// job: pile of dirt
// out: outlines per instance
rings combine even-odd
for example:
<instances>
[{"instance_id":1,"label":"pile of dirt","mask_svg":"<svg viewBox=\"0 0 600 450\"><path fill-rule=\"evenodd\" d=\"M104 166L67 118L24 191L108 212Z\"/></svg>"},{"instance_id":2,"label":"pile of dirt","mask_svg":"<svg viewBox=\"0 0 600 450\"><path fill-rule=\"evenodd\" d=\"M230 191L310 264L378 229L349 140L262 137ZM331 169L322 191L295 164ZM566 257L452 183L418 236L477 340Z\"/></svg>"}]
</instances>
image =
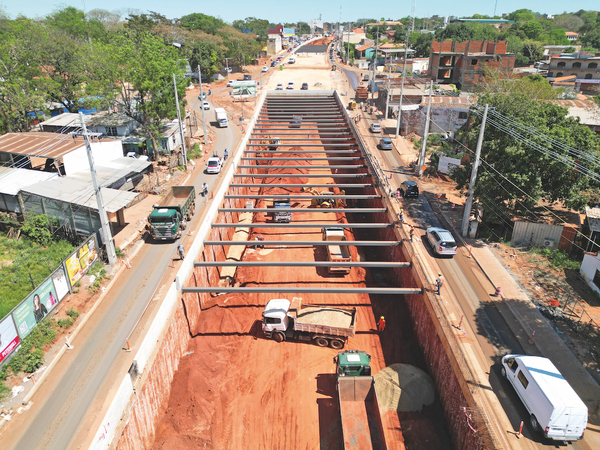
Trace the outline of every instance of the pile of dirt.
<instances>
[{"instance_id":1,"label":"pile of dirt","mask_svg":"<svg viewBox=\"0 0 600 450\"><path fill-rule=\"evenodd\" d=\"M311 307L303 307L298 317L300 322L311 324L326 324L330 326L342 328L349 328L352 323L352 316L351 312L333 308Z\"/></svg>"},{"instance_id":2,"label":"pile of dirt","mask_svg":"<svg viewBox=\"0 0 600 450\"><path fill-rule=\"evenodd\" d=\"M433 381L427 373L417 367L407 364L393 364L381 370L374 376L376 389L379 401L382 407L399 412L416 411L421 411L424 406L430 405L434 402L435 396L435 389Z\"/></svg>"}]
</instances>

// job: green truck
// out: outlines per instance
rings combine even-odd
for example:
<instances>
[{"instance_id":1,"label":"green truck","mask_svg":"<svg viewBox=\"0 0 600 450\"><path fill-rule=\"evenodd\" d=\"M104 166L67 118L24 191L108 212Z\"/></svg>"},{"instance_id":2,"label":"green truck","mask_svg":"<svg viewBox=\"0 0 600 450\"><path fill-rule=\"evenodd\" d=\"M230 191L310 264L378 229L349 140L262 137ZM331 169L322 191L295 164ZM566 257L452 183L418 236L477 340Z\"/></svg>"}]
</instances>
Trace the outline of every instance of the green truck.
<instances>
[{"instance_id":1,"label":"green truck","mask_svg":"<svg viewBox=\"0 0 600 450\"><path fill-rule=\"evenodd\" d=\"M379 403L375 387L375 382L371 374L370 361L371 357L367 353L355 350L348 350L340 353L333 359L336 365L337 385L344 445L344 450L387 450Z\"/></svg>"},{"instance_id":2,"label":"green truck","mask_svg":"<svg viewBox=\"0 0 600 450\"><path fill-rule=\"evenodd\" d=\"M167 196L158 205L154 205L154 209L150 214L148 218L148 224L150 233L153 238L157 240L174 240L179 238L186 226L186 221L190 221L195 211L195 190L194 186L173 186Z\"/></svg>"}]
</instances>

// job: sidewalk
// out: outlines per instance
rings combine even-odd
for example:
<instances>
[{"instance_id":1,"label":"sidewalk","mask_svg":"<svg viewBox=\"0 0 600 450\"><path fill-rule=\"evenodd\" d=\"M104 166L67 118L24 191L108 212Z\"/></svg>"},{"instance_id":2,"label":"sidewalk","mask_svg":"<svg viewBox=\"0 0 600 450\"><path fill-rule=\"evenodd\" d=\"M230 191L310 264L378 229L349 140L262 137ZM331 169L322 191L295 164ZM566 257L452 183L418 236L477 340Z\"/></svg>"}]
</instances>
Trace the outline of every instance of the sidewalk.
<instances>
[{"instance_id":1,"label":"sidewalk","mask_svg":"<svg viewBox=\"0 0 600 450\"><path fill-rule=\"evenodd\" d=\"M490 283L490 295L492 295L496 287L501 287L501 296L496 303L497 308L527 354L547 357L552 361L586 404L589 410L588 429L593 432L586 433L585 440L594 448L600 448L600 387L549 323L521 288L504 265L484 242L477 239L461 239L465 244L460 251L468 252L467 247L471 247L471 255L486 276ZM430 200L431 206L446 228L451 229L454 222L455 231L460 230L462 221L458 207L455 211L446 211ZM533 334L533 343L530 342Z\"/></svg>"}]
</instances>

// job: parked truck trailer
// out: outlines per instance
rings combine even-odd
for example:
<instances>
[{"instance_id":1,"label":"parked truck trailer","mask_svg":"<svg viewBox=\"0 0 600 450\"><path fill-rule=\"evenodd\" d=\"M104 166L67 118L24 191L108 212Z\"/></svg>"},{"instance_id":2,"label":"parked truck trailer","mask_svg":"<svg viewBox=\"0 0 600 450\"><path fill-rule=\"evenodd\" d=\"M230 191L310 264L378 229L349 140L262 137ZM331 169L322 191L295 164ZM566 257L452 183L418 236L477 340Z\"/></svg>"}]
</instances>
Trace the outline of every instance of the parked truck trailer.
<instances>
[{"instance_id":1,"label":"parked truck trailer","mask_svg":"<svg viewBox=\"0 0 600 450\"><path fill-rule=\"evenodd\" d=\"M347 242L344 233L344 229L340 227L325 227L323 230L323 240L328 242L339 241L340 245L327 245L328 260L332 262L340 263L340 266L332 266L328 268L328 273L337 273L348 274L352 269L348 266L344 266L344 263L351 262L352 258L349 246L344 242Z\"/></svg>"},{"instance_id":2,"label":"parked truck trailer","mask_svg":"<svg viewBox=\"0 0 600 450\"><path fill-rule=\"evenodd\" d=\"M324 347L329 346L336 349L342 349L349 338L354 336L355 332L357 311L356 307L350 308L344 308L312 304L303 304L302 298L294 298L292 302L286 299L273 299L268 302L263 312L263 320L262 327L265 337L281 342L290 339L309 341L314 341L317 346Z\"/></svg>"}]
</instances>

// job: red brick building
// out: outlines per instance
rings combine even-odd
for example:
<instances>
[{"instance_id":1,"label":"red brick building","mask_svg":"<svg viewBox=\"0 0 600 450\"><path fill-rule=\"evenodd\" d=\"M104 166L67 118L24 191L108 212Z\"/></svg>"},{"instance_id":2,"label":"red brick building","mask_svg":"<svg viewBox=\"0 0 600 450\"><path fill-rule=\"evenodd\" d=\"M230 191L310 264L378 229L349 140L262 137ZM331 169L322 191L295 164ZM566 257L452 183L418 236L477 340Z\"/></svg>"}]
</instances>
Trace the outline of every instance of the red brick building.
<instances>
[{"instance_id":1,"label":"red brick building","mask_svg":"<svg viewBox=\"0 0 600 450\"><path fill-rule=\"evenodd\" d=\"M507 41L496 42L488 41L467 41L463 42L449 41L439 42L433 41L431 47L428 75L432 77L435 83L442 84L453 84L462 90L469 90L479 84L484 74L484 67L512 72L515 62L516 55L507 53Z\"/></svg>"}]
</instances>

